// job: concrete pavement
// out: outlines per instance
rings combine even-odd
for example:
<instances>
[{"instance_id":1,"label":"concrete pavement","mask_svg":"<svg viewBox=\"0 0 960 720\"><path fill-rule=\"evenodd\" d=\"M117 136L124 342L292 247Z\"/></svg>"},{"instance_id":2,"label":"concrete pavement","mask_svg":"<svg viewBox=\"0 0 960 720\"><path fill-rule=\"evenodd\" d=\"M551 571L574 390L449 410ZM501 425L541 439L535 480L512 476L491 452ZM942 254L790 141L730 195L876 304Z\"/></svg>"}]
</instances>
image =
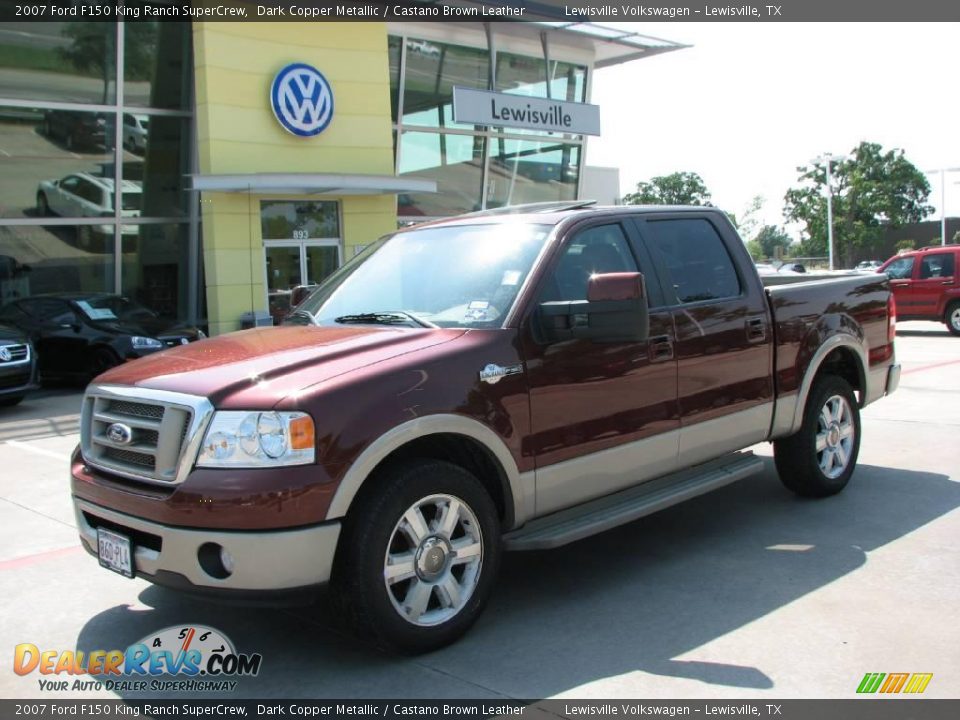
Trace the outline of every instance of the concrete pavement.
<instances>
[{"instance_id":1,"label":"concrete pavement","mask_svg":"<svg viewBox=\"0 0 960 720\"><path fill-rule=\"evenodd\" d=\"M40 697L37 674L21 678L12 672L12 648L27 641L46 649L113 649L171 625L203 623L225 631L241 652L261 652L265 658L259 677L243 679L234 697L563 698L733 698L852 697L865 672L934 672L925 697L960 696L960 547L960 441L960 340L933 323L902 323L897 353L905 368L899 392L863 411L864 434L858 469L845 493L822 501L798 500L781 487L770 460L763 474L640 521L551 552L507 554L491 604L472 632L452 647L418 658L397 657L347 637L328 606L282 610L227 607L199 601L104 571L78 547L69 500L66 462L77 439L77 394L49 391L13 410L0 411L0 585L7 609L0 618L0 697ZM81 696L115 697L114 693L94 691ZM760 445L757 454L770 456L769 446ZM51 693L50 697L80 697L72 693Z\"/></svg>"}]
</instances>

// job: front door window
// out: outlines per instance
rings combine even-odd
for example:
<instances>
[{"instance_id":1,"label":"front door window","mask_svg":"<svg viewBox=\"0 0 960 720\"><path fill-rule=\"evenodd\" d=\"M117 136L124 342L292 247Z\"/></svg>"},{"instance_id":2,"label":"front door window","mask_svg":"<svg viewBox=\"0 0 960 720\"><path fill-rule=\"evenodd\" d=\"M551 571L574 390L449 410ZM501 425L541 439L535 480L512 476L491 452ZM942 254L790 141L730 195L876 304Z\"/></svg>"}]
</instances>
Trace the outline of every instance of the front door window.
<instances>
[{"instance_id":1,"label":"front door window","mask_svg":"<svg viewBox=\"0 0 960 720\"><path fill-rule=\"evenodd\" d=\"M261 202L261 229L265 250L267 299L269 310L275 324L279 324L292 307L301 292L319 284L338 268L341 261L339 207L336 201L303 201L271 200Z\"/></svg>"}]
</instances>

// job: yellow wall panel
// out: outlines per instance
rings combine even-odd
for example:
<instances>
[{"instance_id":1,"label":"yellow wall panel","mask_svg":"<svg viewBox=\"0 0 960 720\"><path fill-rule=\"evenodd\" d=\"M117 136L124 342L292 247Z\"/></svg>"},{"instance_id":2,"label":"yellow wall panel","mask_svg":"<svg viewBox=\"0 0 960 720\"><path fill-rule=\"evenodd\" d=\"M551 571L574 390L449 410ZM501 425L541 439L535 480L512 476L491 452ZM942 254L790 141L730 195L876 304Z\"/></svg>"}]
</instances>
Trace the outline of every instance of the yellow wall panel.
<instances>
[{"instance_id":1,"label":"yellow wall panel","mask_svg":"<svg viewBox=\"0 0 960 720\"><path fill-rule=\"evenodd\" d=\"M252 255L250 245L240 249L227 249L205 250L204 255L204 264L206 271L206 282L210 285L250 284L254 282L262 282L263 262L256 262Z\"/></svg>"},{"instance_id":2,"label":"yellow wall panel","mask_svg":"<svg viewBox=\"0 0 960 720\"><path fill-rule=\"evenodd\" d=\"M390 106L386 25L382 23L219 23L193 22L197 100L196 115L200 172L204 174L251 174L260 172L378 174L393 175L394 166ZM213 335L239 328L240 314L267 308L263 276L264 252L260 232L260 201L268 197L243 193L202 193L201 206L209 324ZM313 64L331 82L336 110L328 128L317 136L303 139L286 132L273 117L268 92L276 72L291 61ZM396 228L396 200L395 195L335 197L341 203L343 259L352 257L355 245L368 243ZM311 196L286 199L321 199Z\"/></svg>"}]
</instances>

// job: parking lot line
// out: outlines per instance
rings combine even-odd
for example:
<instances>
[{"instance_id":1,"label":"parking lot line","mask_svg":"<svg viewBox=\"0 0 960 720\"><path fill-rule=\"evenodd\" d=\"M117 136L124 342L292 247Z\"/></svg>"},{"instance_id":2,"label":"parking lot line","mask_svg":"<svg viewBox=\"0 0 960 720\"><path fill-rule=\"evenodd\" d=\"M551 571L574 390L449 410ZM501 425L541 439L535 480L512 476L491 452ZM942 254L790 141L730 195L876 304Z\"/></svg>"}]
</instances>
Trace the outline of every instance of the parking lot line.
<instances>
[{"instance_id":1,"label":"parking lot line","mask_svg":"<svg viewBox=\"0 0 960 720\"><path fill-rule=\"evenodd\" d=\"M901 374L905 375L938 368L958 364L960 364L960 359L956 359L937 363L931 364L903 370Z\"/></svg>"},{"instance_id":2,"label":"parking lot line","mask_svg":"<svg viewBox=\"0 0 960 720\"><path fill-rule=\"evenodd\" d=\"M69 456L43 448L35 447L28 443L15 440L8 440L4 443L16 448L66 462L69 462Z\"/></svg>"},{"instance_id":3,"label":"parking lot line","mask_svg":"<svg viewBox=\"0 0 960 720\"><path fill-rule=\"evenodd\" d=\"M45 551L22 557L4 561L0 561L0 572L17 569L35 564L46 560L53 559L83 551L79 545L73 545L71 546Z\"/></svg>"}]
</instances>

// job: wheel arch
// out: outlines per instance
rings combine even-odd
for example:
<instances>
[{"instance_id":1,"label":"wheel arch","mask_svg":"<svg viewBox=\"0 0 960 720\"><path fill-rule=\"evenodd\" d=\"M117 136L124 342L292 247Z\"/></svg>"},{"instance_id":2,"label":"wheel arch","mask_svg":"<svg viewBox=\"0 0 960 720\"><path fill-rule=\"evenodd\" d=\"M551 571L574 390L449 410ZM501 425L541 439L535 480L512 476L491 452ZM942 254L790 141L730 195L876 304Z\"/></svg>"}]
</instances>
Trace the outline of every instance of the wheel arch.
<instances>
[{"instance_id":1,"label":"wheel arch","mask_svg":"<svg viewBox=\"0 0 960 720\"><path fill-rule=\"evenodd\" d=\"M844 333L831 336L819 347L809 363L797 395L790 430L782 435L789 435L799 430L802 424L804 411L814 382L822 374L827 372L838 375L847 381L858 394L858 403L861 408L868 402L867 358L863 346L856 337Z\"/></svg>"},{"instance_id":2,"label":"wheel arch","mask_svg":"<svg viewBox=\"0 0 960 720\"><path fill-rule=\"evenodd\" d=\"M501 515L505 531L518 526L529 517L533 504L533 473L520 473L512 456L503 441L489 428L475 420L459 415L443 414L414 419L393 428L371 443L352 464L339 484L327 513L327 520L345 517L366 482L376 471L392 462L418 457L446 460L471 471L490 492Z\"/></svg>"}]
</instances>

